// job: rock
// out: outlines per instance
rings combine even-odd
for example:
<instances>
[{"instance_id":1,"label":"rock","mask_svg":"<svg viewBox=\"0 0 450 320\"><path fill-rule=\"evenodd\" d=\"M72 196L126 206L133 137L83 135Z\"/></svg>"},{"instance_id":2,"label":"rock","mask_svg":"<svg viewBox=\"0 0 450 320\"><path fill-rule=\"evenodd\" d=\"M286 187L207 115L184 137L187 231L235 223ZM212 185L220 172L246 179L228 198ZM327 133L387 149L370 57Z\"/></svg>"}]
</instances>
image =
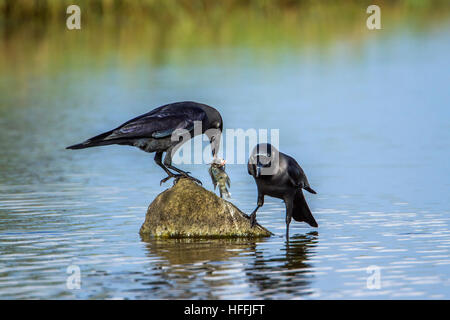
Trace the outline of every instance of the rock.
<instances>
[{"instance_id":1,"label":"rock","mask_svg":"<svg viewBox=\"0 0 450 320\"><path fill-rule=\"evenodd\" d=\"M175 185L158 195L148 208L145 221L140 230L141 235L151 235L157 237L182 238L189 237L212 237L216 238L237 237L266 237L272 235L269 231L258 224L252 228L250 227L249 216L245 214L230 202L220 198L212 192L205 189L196 183L188 179L182 178Z\"/></svg>"}]
</instances>

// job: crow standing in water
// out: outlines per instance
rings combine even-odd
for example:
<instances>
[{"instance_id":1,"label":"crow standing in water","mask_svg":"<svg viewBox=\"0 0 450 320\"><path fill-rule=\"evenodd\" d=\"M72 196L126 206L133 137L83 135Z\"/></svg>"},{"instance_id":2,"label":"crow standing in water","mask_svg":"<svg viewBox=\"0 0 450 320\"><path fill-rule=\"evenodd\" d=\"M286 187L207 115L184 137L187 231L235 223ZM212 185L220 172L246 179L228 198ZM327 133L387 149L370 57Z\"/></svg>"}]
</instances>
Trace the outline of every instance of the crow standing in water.
<instances>
[{"instance_id":1,"label":"crow standing in water","mask_svg":"<svg viewBox=\"0 0 450 320\"><path fill-rule=\"evenodd\" d=\"M289 239L289 225L292 218L297 221L303 221L314 227L319 227L311 213L301 189L304 189L311 193L316 194L309 184L307 178L299 164L291 157L278 151L277 149L269 144L258 144L253 150L248 162L248 173L253 176L257 185L258 195L257 206L250 216L250 221L252 228L256 223L256 212L264 203L264 196L267 195L284 200L286 207L286 238Z\"/></svg>"},{"instance_id":2,"label":"crow standing in water","mask_svg":"<svg viewBox=\"0 0 450 320\"><path fill-rule=\"evenodd\" d=\"M189 173L172 166L172 153L183 143L192 138L197 134L206 134L210 140L213 157L215 158L219 148L220 142L220 137L223 127L223 123L220 113L215 109L207 105L189 101L185 101L164 105L131 120L112 130L91 138L82 143L67 147L67 149L81 149L113 144L135 146L148 153L156 152L154 160L169 176L161 180L161 184L174 177L176 182L181 176L191 179L201 184L199 180L190 176ZM178 129L183 129L189 132L188 140L183 136L179 136L183 141L179 141L178 137L174 131ZM194 130L194 122L201 122L201 130ZM162 160L162 154L166 152L163 164ZM172 137L173 132L176 139ZM169 169L178 173L173 173Z\"/></svg>"}]
</instances>

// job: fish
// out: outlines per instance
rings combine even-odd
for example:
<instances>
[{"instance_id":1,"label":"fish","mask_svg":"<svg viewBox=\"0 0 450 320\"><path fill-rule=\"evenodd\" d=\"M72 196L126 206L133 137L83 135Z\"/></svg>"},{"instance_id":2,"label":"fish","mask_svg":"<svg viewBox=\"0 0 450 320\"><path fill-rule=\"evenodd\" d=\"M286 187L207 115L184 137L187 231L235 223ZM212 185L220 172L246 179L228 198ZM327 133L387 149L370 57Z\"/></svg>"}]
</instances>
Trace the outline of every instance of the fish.
<instances>
[{"instance_id":1,"label":"fish","mask_svg":"<svg viewBox=\"0 0 450 320\"><path fill-rule=\"evenodd\" d=\"M214 191L218 185L219 189L221 199L225 196L227 198L231 198L231 195L227 188L230 188L230 179L225 170L225 165L226 161L223 159L214 159L214 161L210 164L209 173L211 177L214 186Z\"/></svg>"}]
</instances>

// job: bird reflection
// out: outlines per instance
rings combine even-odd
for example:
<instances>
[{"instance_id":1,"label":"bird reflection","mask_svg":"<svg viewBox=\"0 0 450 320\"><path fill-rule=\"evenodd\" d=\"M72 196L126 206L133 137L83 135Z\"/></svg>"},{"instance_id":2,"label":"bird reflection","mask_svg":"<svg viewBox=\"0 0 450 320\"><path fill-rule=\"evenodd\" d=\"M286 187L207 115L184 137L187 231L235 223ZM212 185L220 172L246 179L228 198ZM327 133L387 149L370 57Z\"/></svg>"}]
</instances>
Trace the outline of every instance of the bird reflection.
<instances>
[{"instance_id":1,"label":"bird reflection","mask_svg":"<svg viewBox=\"0 0 450 320\"><path fill-rule=\"evenodd\" d=\"M273 297L276 296L282 297L289 296L290 298L309 294L310 285L313 280L313 276L307 273L307 269L312 267L308 261L315 252L314 248L318 245L318 232L313 231L306 234L292 236L289 240L284 243L284 248L280 249L284 253L274 253L274 250L264 251L256 250L254 263L245 270L250 282L256 285L260 293L259 296L264 297L265 295Z\"/></svg>"},{"instance_id":2,"label":"bird reflection","mask_svg":"<svg viewBox=\"0 0 450 320\"><path fill-rule=\"evenodd\" d=\"M312 232L302 235L292 236L289 242L280 243L273 238L255 239L159 239L149 236L141 236L147 249L151 267L151 276L142 278L142 283L153 295L157 290L160 298L193 299L219 299L225 297L229 298L234 296L245 297L270 297L291 298L309 293L310 285L314 277L306 272L311 265L308 261L314 253L318 240L318 232ZM242 283L247 284L244 293L242 289Z\"/></svg>"}]
</instances>

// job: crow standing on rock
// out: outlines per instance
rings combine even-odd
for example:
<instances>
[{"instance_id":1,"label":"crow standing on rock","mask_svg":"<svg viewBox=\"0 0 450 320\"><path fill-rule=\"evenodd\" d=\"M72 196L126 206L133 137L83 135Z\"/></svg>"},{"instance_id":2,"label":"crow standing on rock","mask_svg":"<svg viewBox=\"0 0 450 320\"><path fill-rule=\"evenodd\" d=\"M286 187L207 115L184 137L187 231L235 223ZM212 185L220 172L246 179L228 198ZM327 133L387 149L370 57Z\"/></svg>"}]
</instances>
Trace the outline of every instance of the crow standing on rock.
<instances>
[{"instance_id":1,"label":"crow standing on rock","mask_svg":"<svg viewBox=\"0 0 450 320\"><path fill-rule=\"evenodd\" d=\"M216 109L210 106L204 104L188 101L164 105L131 120L112 130L91 138L82 143L67 147L67 149L81 149L113 144L135 146L146 152L150 153L155 152L154 162L166 172L168 176L160 181L160 185L171 178L175 178L175 183L180 177L185 177L195 181L201 184L199 180L189 175L189 173L177 168L172 165L172 156L174 151L183 143L199 134L206 134L210 140L213 157L215 158L219 148L220 142L220 137L223 127L222 117ZM179 137L183 140L177 138L175 131L181 129L189 133L189 138L185 139L184 135ZM201 130L194 130L195 122L201 123ZM162 154L166 152L163 164L162 160ZM173 173L169 169L170 169L178 173Z\"/></svg>"},{"instance_id":2,"label":"crow standing on rock","mask_svg":"<svg viewBox=\"0 0 450 320\"><path fill-rule=\"evenodd\" d=\"M286 238L289 239L289 225L292 218L297 221L303 221L314 227L319 227L308 206L302 191L304 189L311 193L317 194L310 186L306 176L298 163L291 157L278 151L276 148L269 144L258 144L253 150L248 162L248 173L253 176L257 185L258 195L257 206L250 216L250 222L252 226L256 224L256 212L264 203L264 196L266 195L284 200L286 207Z\"/></svg>"}]
</instances>

